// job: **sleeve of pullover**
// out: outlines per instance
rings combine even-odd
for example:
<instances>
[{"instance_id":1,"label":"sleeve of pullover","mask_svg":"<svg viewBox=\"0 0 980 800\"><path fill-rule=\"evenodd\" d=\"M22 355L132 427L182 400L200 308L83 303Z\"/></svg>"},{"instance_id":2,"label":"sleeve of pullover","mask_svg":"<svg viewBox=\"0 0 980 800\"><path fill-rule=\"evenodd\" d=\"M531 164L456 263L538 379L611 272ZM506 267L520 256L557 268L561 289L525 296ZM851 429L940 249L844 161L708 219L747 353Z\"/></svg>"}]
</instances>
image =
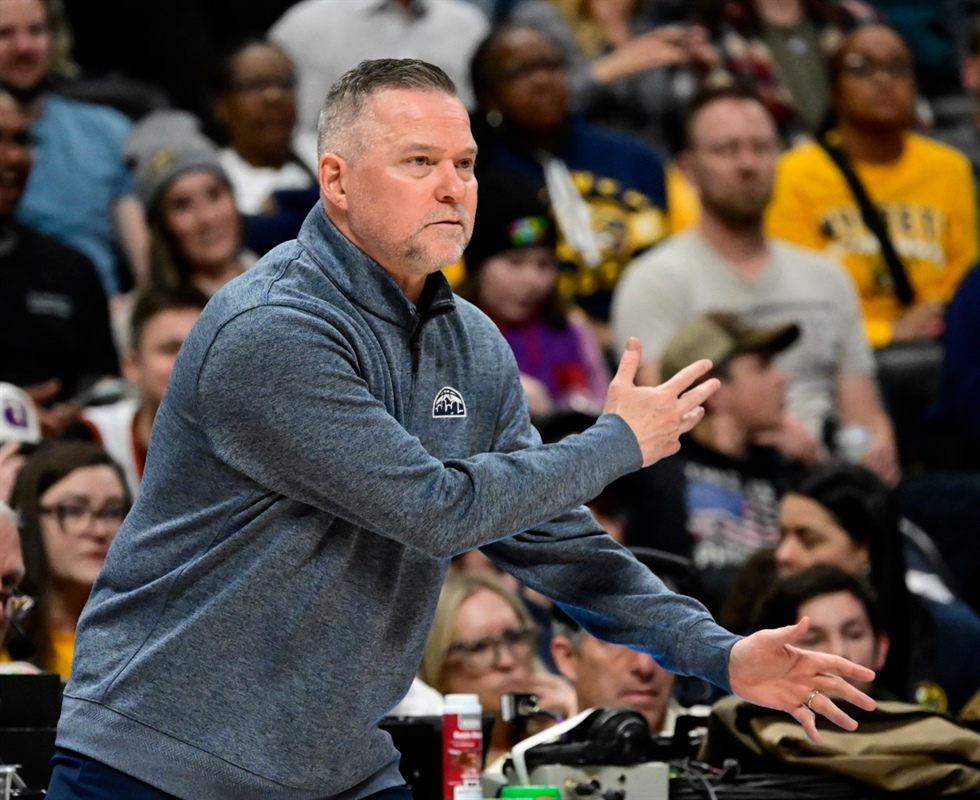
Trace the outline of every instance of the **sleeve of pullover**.
<instances>
[{"instance_id":1,"label":"sleeve of pullover","mask_svg":"<svg viewBox=\"0 0 980 800\"><path fill-rule=\"evenodd\" d=\"M203 427L217 456L267 489L331 513L354 524L443 559L536 525L585 502L607 483L641 466L641 454L635 438L620 416L606 415L587 432L554 445L485 454L442 462L430 455L369 390L347 338L335 327L316 315L285 306L263 306L241 313L225 324L212 342L198 376L198 407Z\"/></svg>"},{"instance_id":2,"label":"sleeve of pullover","mask_svg":"<svg viewBox=\"0 0 980 800\"><path fill-rule=\"evenodd\" d=\"M595 637L647 652L665 668L676 673L702 677L729 691L728 665L731 648L739 638L718 625L704 606L692 598L674 593L599 526L586 507L580 507L521 533L482 548L489 558L526 585L552 598ZM524 398L519 389L509 384L503 387L495 451L513 453L535 445L539 440L524 411ZM551 483L537 487L539 499L553 490ZM574 484L579 477L570 471L564 478Z\"/></svg>"}]
</instances>

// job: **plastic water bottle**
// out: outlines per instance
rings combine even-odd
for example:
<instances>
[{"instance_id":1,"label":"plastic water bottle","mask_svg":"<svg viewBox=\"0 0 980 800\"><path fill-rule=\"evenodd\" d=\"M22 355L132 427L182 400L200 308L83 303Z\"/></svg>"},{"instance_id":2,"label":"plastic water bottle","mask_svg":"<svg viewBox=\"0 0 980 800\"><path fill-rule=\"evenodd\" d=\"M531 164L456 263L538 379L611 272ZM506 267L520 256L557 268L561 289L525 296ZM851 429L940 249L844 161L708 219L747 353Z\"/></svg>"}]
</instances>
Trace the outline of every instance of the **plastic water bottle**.
<instances>
[{"instance_id":1,"label":"plastic water bottle","mask_svg":"<svg viewBox=\"0 0 980 800\"><path fill-rule=\"evenodd\" d=\"M477 694L447 694L444 699L442 732L443 748L443 800L481 800L483 795L480 783L483 755L482 710Z\"/></svg>"}]
</instances>

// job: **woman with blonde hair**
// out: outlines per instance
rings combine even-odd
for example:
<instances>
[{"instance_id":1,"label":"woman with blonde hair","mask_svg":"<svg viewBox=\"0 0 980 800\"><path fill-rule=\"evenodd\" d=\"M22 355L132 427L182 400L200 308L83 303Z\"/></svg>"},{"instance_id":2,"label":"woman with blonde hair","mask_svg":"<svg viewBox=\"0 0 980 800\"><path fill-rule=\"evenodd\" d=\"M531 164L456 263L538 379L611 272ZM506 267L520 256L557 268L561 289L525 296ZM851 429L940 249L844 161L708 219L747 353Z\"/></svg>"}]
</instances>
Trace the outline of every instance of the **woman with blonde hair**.
<instances>
[{"instance_id":1,"label":"woman with blonde hair","mask_svg":"<svg viewBox=\"0 0 980 800\"><path fill-rule=\"evenodd\" d=\"M531 693L537 695L539 707L555 718L565 718L577 712L574 689L562 678L549 673L536 654L535 643L537 632L533 619L521 599L492 574L481 572L451 575L444 583L418 674L421 680L443 693L475 693L479 696L483 711L494 714L495 720L486 759L489 764L506 754L517 740L518 732L512 724L501 721L501 695L508 693Z\"/></svg>"}]
</instances>

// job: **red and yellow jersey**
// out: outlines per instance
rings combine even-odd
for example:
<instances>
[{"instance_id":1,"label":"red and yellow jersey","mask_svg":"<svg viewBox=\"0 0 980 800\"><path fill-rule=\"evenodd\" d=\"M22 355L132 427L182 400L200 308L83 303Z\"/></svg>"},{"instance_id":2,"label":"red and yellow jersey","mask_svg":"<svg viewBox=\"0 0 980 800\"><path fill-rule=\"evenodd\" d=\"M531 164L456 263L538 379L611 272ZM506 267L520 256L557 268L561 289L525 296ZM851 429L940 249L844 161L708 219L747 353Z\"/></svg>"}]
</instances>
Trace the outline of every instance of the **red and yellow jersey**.
<instances>
[{"instance_id":1,"label":"red and yellow jersey","mask_svg":"<svg viewBox=\"0 0 980 800\"><path fill-rule=\"evenodd\" d=\"M964 272L977 260L979 238L976 189L969 160L954 148L915 134L908 134L901 158L888 164L854 163L854 169L872 200L884 215L893 245L904 263L917 300L949 301ZM859 290L868 338L875 347L890 342L892 325L903 311L892 287L892 279L878 241L863 222L860 209L841 171L819 145L808 141L784 153L778 166L773 200L767 211L766 226L771 235L829 253L848 268Z\"/></svg>"}]
</instances>

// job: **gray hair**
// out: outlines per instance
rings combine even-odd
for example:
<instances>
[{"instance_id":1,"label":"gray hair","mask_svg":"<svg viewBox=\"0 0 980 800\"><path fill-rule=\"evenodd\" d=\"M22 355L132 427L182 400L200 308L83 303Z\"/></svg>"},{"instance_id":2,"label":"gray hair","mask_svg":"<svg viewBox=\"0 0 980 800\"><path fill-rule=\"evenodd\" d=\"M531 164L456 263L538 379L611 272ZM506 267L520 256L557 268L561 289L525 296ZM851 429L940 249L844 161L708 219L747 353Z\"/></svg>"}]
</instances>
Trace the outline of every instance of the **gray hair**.
<instances>
[{"instance_id":1,"label":"gray hair","mask_svg":"<svg viewBox=\"0 0 980 800\"><path fill-rule=\"evenodd\" d=\"M363 148L363 138L352 135L364 109L365 101L379 91L387 89L418 89L440 91L453 96L457 95L455 84L440 67L417 59L377 59L363 61L342 75L330 88L319 116L317 135L317 157L327 152L335 152L349 160L356 158Z\"/></svg>"}]
</instances>

